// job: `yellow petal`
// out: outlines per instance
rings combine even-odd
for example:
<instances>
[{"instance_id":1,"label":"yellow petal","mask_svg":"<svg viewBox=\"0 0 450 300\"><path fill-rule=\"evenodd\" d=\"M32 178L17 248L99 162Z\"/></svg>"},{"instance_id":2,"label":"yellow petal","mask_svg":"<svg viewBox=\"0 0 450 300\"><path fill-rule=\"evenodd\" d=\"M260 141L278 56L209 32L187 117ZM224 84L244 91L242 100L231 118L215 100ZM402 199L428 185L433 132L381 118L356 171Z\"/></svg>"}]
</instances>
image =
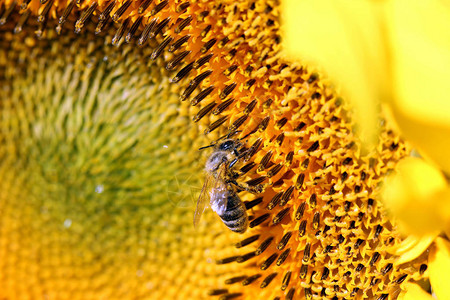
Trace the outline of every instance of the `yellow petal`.
<instances>
[{"instance_id":1,"label":"yellow petal","mask_svg":"<svg viewBox=\"0 0 450 300\"><path fill-rule=\"evenodd\" d=\"M445 229L450 215L450 207L449 202L450 192L447 192L447 184L445 179L441 172L433 166L425 162L423 159L410 157L399 163L397 173L386 180L383 195L383 199L384 203L388 209L397 219L401 230L408 234L418 235L418 236L431 234L437 231L441 231Z\"/></svg>"},{"instance_id":2,"label":"yellow petal","mask_svg":"<svg viewBox=\"0 0 450 300\"><path fill-rule=\"evenodd\" d=\"M434 299L431 295L427 293L416 284L410 283L406 283L405 286L406 291L404 294L400 295L399 300L432 300Z\"/></svg>"},{"instance_id":3,"label":"yellow petal","mask_svg":"<svg viewBox=\"0 0 450 300\"><path fill-rule=\"evenodd\" d=\"M444 38L450 30L450 11L448 2L440 1L352 1L334 0L304 1L288 0L284 2L284 43L287 55L316 63L325 69L335 82L342 86L343 94L352 101L357 109L357 118L364 133L373 134L376 126L374 113L380 100L390 100L395 107L394 113L405 136L409 139L448 173L450 173L450 157L446 154L450 146L450 103L449 99L450 87L447 83L450 66L450 39Z\"/></svg>"},{"instance_id":4,"label":"yellow petal","mask_svg":"<svg viewBox=\"0 0 450 300\"><path fill-rule=\"evenodd\" d=\"M401 110L402 108L395 107L392 111L398 126L401 130L404 137L414 144L415 147L419 149L420 153L436 163L439 167L448 174L450 174L450 157L448 153L450 150L450 127L446 124L429 121L424 121L415 116L406 114Z\"/></svg>"},{"instance_id":5,"label":"yellow petal","mask_svg":"<svg viewBox=\"0 0 450 300\"><path fill-rule=\"evenodd\" d=\"M398 1L391 1L386 20L389 26L392 61L393 83L394 92L393 111L403 135L448 173L450 173L450 157L447 153L450 149L450 84L448 84L450 64L450 39L447 34L450 30L450 6L448 1L414 1L400 0Z\"/></svg>"},{"instance_id":6,"label":"yellow petal","mask_svg":"<svg viewBox=\"0 0 450 300\"><path fill-rule=\"evenodd\" d=\"M450 9L442 1L418 2L408 2L408 5L401 5L402 1L398 1L393 10L392 23L392 40L398 42L393 49L396 95L395 108L394 113L401 129L405 136L443 168L446 172L450 172L450 160L447 153L450 148L450 103L449 99L450 87L447 82L450 65L450 39L441 38L450 30Z\"/></svg>"},{"instance_id":7,"label":"yellow petal","mask_svg":"<svg viewBox=\"0 0 450 300\"><path fill-rule=\"evenodd\" d=\"M422 120L450 125L450 86L448 82L448 71L450 67L450 38L445 38L450 30L450 5L441 1L418 1L399 0L390 2L391 6L387 19L390 29L392 61L395 78L396 103L406 114L413 115Z\"/></svg>"},{"instance_id":8,"label":"yellow petal","mask_svg":"<svg viewBox=\"0 0 450 300\"><path fill-rule=\"evenodd\" d=\"M413 260L422 254L426 250L436 237L438 233L436 232L433 234L422 237L418 237L411 235L409 236L398 245L395 247L391 248L389 252L399 256L396 262L399 264L402 264Z\"/></svg>"},{"instance_id":9,"label":"yellow petal","mask_svg":"<svg viewBox=\"0 0 450 300\"><path fill-rule=\"evenodd\" d=\"M450 244L448 240L438 237L435 242L435 246L431 250L430 254L429 273L433 292L436 294L438 299L450 299L450 286L449 288L450 276L449 272L450 268Z\"/></svg>"},{"instance_id":10,"label":"yellow petal","mask_svg":"<svg viewBox=\"0 0 450 300\"><path fill-rule=\"evenodd\" d=\"M333 81L341 85L343 94L355 105L357 116L362 135L371 136L375 133L378 102L386 97L389 92L389 77L386 73L387 67L387 58L384 43L384 34L380 25L383 1L357 1L329 0L309 1L287 0L284 4L283 16L285 53L290 57L313 62L324 68Z\"/></svg>"}]
</instances>

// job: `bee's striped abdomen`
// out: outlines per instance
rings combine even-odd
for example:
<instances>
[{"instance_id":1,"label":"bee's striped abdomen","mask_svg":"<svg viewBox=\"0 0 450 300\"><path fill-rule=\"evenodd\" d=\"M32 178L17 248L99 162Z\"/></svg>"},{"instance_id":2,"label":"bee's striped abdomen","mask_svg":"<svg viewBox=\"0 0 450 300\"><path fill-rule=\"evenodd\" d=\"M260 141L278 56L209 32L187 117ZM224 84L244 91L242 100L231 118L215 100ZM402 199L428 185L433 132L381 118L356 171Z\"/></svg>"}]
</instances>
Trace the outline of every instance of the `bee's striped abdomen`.
<instances>
[{"instance_id":1,"label":"bee's striped abdomen","mask_svg":"<svg viewBox=\"0 0 450 300\"><path fill-rule=\"evenodd\" d=\"M231 230L238 233L244 233L248 226L248 219L245 206L236 193L230 193L227 200L227 207L225 211L222 215L219 215L222 220L227 227Z\"/></svg>"}]
</instances>

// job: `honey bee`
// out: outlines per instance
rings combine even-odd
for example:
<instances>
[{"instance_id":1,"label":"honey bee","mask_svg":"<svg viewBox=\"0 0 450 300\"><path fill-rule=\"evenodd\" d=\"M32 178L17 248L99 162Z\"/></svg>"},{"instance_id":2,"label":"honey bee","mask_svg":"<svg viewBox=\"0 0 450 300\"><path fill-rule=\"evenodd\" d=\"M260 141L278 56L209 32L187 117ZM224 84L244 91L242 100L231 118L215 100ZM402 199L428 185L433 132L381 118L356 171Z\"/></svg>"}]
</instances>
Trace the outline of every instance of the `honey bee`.
<instances>
[{"instance_id":1,"label":"honey bee","mask_svg":"<svg viewBox=\"0 0 450 300\"><path fill-rule=\"evenodd\" d=\"M198 224L209 198L209 204L212 210L217 213L227 227L231 230L238 233L244 233L248 226L248 218L245 205L237 194L236 188L254 191L250 188L241 186L235 180L231 169L238 160L242 157L242 153L238 153L238 149L242 147L242 141L229 138L217 144L201 148L214 147L212 153L207 160L205 167L206 178L197 202L197 206L194 216L194 227Z\"/></svg>"}]
</instances>

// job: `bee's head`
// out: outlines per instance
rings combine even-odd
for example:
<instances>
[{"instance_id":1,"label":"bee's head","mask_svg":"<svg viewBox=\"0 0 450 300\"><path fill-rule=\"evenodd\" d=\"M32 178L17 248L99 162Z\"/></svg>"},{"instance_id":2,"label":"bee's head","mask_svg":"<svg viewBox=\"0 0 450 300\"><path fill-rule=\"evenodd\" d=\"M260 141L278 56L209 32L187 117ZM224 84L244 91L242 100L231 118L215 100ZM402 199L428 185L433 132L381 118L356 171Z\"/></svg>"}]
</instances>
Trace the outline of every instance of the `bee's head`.
<instances>
[{"instance_id":1,"label":"bee's head","mask_svg":"<svg viewBox=\"0 0 450 300\"><path fill-rule=\"evenodd\" d=\"M217 149L221 151L231 151L236 150L243 144L238 140L228 139L222 142L223 143L218 144Z\"/></svg>"}]
</instances>

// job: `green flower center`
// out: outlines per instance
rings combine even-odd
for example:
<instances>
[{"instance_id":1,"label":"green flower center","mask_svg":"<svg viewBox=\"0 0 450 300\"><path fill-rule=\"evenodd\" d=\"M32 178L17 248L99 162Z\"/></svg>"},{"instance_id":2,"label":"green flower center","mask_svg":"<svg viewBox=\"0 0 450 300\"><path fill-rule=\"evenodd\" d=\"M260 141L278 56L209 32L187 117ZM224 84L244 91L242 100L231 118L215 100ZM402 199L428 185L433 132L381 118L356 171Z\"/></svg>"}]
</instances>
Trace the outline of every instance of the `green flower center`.
<instances>
[{"instance_id":1,"label":"green flower center","mask_svg":"<svg viewBox=\"0 0 450 300\"><path fill-rule=\"evenodd\" d=\"M56 42L51 36L39 41L30 37L24 45L19 37L2 32L1 56L9 58L1 64L6 74L1 80L0 135L0 283L3 295L27 295L35 299L62 299L70 294L92 299L157 296L161 293L172 299L184 289L155 289L167 285L176 285L179 280L201 286L201 282L191 276L198 262L205 260L205 250L213 246L214 239L203 240L206 228L194 231L192 217L202 180L202 165L198 148L209 143L187 114L190 105L180 104L176 86L170 84L159 61L148 63L151 50L124 45L119 49L92 34L77 36L70 34L58 38ZM220 222L214 222L212 228L220 228ZM181 251L187 244L191 251Z\"/></svg>"}]
</instances>

